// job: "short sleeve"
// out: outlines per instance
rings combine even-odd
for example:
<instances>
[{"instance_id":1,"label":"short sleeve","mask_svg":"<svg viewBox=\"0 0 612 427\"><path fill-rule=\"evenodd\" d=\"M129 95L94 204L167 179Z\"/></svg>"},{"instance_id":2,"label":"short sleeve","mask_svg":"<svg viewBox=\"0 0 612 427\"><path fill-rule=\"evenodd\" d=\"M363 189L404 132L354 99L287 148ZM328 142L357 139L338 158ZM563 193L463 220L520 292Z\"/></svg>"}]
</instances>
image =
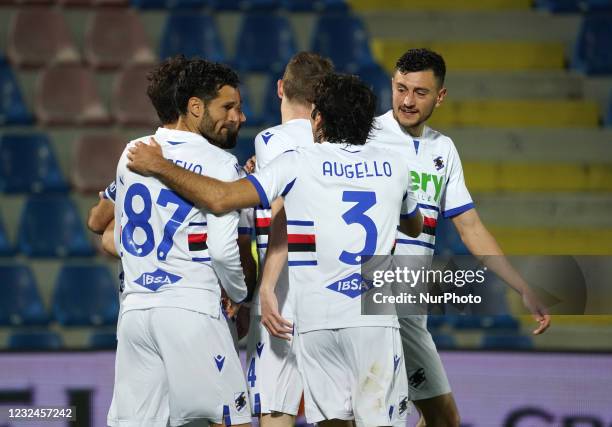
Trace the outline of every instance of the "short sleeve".
<instances>
[{"instance_id":1,"label":"short sleeve","mask_svg":"<svg viewBox=\"0 0 612 427\"><path fill-rule=\"evenodd\" d=\"M448 158L449 167L448 178L445 191L442 197L441 204L441 210L445 218L449 218L460 214L470 209L474 208L474 204L465 183L462 165L457 151L454 145L451 145L451 151Z\"/></svg>"},{"instance_id":2,"label":"short sleeve","mask_svg":"<svg viewBox=\"0 0 612 427\"><path fill-rule=\"evenodd\" d=\"M104 198L113 202L114 203L115 202L116 194L116 182L114 181L108 185L104 191L103 196Z\"/></svg>"},{"instance_id":3,"label":"short sleeve","mask_svg":"<svg viewBox=\"0 0 612 427\"><path fill-rule=\"evenodd\" d=\"M274 128L270 128L261 132L256 136L254 141L256 158L256 171L259 171L266 167L269 163L277 157L293 147L289 143L284 133Z\"/></svg>"},{"instance_id":4,"label":"short sleeve","mask_svg":"<svg viewBox=\"0 0 612 427\"><path fill-rule=\"evenodd\" d=\"M297 179L297 169L296 165L299 165L299 160L300 154L295 150L289 150L276 158L266 167L255 173L246 177L255 187L259 195L261 205L266 209L270 209L270 202L281 196L285 196L291 190Z\"/></svg>"}]
</instances>

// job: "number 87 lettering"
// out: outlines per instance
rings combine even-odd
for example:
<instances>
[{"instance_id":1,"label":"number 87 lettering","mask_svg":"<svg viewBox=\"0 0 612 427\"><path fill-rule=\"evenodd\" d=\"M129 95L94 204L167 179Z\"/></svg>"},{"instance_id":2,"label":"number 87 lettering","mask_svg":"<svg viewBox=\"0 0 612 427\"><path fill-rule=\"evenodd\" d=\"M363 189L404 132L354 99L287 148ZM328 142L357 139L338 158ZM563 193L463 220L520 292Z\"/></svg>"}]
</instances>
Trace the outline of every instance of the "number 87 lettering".
<instances>
[{"instance_id":1,"label":"number 87 lettering","mask_svg":"<svg viewBox=\"0 0 612 427\"><path fill-rule=\"evenodd\" d=\"M135 183L129 187L126 192L124 204L124 212L128 219L121 232L121 242L126 251L135 257L145 257L155 248L155 242L153 229L150 223L152 204L151 194L146 186L140 183ZM165 207L171 204L177 205L177 209L164 227L164 236L157 250L157 260L165 260L173 245L173 238L178 228L185 220L193 207L193 205L173 192L167 189L162 189L156 202L160 206ZM142 229L145 235L144 243L138 244L134 239L134 234L137 228ZM143 200L143 209L139 212L134 212L133 201L137 195Z\"/></svg>"}]
</instances>

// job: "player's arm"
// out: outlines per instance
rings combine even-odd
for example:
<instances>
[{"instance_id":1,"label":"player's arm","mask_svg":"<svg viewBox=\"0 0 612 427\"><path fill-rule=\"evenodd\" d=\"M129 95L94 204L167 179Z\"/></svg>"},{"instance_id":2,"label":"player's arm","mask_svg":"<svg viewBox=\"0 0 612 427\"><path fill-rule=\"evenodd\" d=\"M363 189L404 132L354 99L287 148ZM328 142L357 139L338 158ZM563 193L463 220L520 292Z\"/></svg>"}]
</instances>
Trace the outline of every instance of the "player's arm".
<instances>
[{"instance_id":1,"label":"player's arm","mask_svg":"<svg viewBox=\"0 0 612 427\"><path fill-rule=\"evenodd\" d=\"M410 174L407 175L407 184L406 188L408 189L403 196L400 214L400 221L399 230L403 233L411 237L416 238L421 234L423 227L423 218L418 205L417 200L411 188L412 187Z\"/></svg>"},{"instance_id":2,"label":"player's arm","mask_svg":"<svg viewBox=\"0 0 612 427\"><path fill-rule=\"evenodd\" d=\"M97 204L92 207L89 212L87 222L87 227L94 233L102 235L105 231L108 225L114 219L114 205L113 201L103 197L101 197Z\"/></svg>"},{"instance_id":3,"label":"player's arm","mask_svg":"<svg viewBox=\"0 0 612 427\"><path fill-rule=\"evenodd\" d=\"M260 189L246 179L229 182L222 181L190 172L168 161L163 157L161 148L152 137L150 145L139 142L128 150L128 168L142 175L156 177L166 185L194 204L216 214L222 214L237 209L254 206L260 204Z\"/></svg>"},{"instance_id":4,"label":"player's arm","mask_svg":"<svg viewBox=\"0 0 612 427\"><path fill-rule=\"evenodd\" d=\"M271 204L271 220L267 251L263 268L259 293L262 317L261 322L271 335L283 339L290 339L292 331L292 323L282 317L279 312L278 303L275 292L278 279L282 270L287 263L288 255L287 232L287 223L283 200L282 198L278 198Z\"/></svg>"},{"instance_id":5,"label":"player's arm","mask_svg":"<svg viewBox=\"0 0 612 427\"><path fill-rule=\"evenodd\" d=\"M115 245L114 238L114 230L115 222L114 217L103 232L102 239L102 246L105 252L110 255L114 257L119 258Z\"/></svg>"}]
</instances>

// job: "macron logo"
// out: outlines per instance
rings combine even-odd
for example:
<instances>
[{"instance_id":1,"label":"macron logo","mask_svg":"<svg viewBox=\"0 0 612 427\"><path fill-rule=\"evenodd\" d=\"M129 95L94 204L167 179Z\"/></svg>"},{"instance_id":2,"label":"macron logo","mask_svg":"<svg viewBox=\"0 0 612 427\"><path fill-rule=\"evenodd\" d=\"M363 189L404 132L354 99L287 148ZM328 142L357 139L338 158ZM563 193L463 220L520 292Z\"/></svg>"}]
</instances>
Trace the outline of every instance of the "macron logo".
<instances>
[{"instance_id":1,"label":"macron logo","mask_svg":"<svg viewBox=\"0 0 612 427\"><path fill-rule=\"evenodd\" d=\"M218 355L214 357L214 358L216 365L219 371L220 373L222 369L225 361L225 357L221 355Z\"/></svg>"},{"instance_id":2,"label":"macron logo","mask_svg":"<svg viewBox=\"0 0 612 427\"><path fill-rule=\"evenodd\" d=\"M158 269L151 273L143 273L139 278L135 280L135 283L148 289L153 291L157 291L161 286L172 284L178 282L181 278L181 277L164 271L158 268Z\"/></svg>"},{"instance_id":3,"label":"macron logo","mask_svg":"<svg viewBox=\"0 0 612 427\"><path fill-rule=\"evenodd\" d=\"M270 132L268 131L263 134L262 133L262 138L265 144L267 145L267 144L272 137L274 135Z\"/></svg>"}]
</instances>

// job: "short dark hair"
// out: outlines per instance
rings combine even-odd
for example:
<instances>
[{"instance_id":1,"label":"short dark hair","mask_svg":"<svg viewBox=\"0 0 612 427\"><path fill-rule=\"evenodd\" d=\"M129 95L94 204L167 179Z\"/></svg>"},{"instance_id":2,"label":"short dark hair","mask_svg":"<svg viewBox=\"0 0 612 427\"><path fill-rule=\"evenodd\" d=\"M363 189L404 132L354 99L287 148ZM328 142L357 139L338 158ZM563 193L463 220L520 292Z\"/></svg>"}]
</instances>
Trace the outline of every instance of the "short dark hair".
<instances>
[{"instance_id":1,"label":"short dark hair","mask_svg":"<svg viewBox=\"0 0 612 427\"><path fill-rule=\"evenodd\" d=\"M147 79L149 82L147 89L147 94L153 105L162 124L175 123L178 119L178 112L174 101L175 87L175 83L179 73L188 62L184 55L176 55L165 60L147 75Z\"/></svg>"},{"instance_id":2,"label":"short dark hair","mask_svg":"<svg viewBox=\"0 0 612 427\"><path fill-rule=\"evenodd\" d=\"M322 129L324 139L331 143L344 143L354 145L364 145L369 137L373 127L376 105L376 96L368 86L356 76L336 73L331 73L323 77L315 87L313 103L314 105L313 118L317 112L321 114L323 120Z\"/></svg>"},{"instance_id":3,"label":"short dark hair","mask_svg":"<svg viewBox=\"0 0 612 427\"><path fill-rule=\"evenodd\" d=\"M218 91L224 86L228 85L234 88L238 87L240 83L238 75L229 67L223 64L212 62L202 59L195 58L190 60L179 74L176 84L175 97L175 104L180 114L186 114L189 97L197 97L201 99L207 104L213 99L218 96Z\"/></svg>"},{"instance_id":4,"label":"short dark hair","mask_svg":"<svg viewBox=\"0 0 612 427\"><path fill-rule=\"evenodd\" d=\"M396 70L403 74L410 72L414 72L432 70L440 86L443 86L446 72L446 67L444 59L440 54L425 48L421 48L417 49L410 49L399 58L396 64Z\"/></svg>"},{"instance_id":5,"label":"short dark hair","mask_svg":"<svg viewBox=\"0 0 612 427\"><path fill-rule=\"evenodd\" d=\"M291 58L285 69L283 77L283 88L284 96L291 101L301 104L309 104L314 95L314 88L318 81L327 74L334 71L334 67L331 60L318 54L310 52L299 52Z\"/></svg>"}]
</instances>

